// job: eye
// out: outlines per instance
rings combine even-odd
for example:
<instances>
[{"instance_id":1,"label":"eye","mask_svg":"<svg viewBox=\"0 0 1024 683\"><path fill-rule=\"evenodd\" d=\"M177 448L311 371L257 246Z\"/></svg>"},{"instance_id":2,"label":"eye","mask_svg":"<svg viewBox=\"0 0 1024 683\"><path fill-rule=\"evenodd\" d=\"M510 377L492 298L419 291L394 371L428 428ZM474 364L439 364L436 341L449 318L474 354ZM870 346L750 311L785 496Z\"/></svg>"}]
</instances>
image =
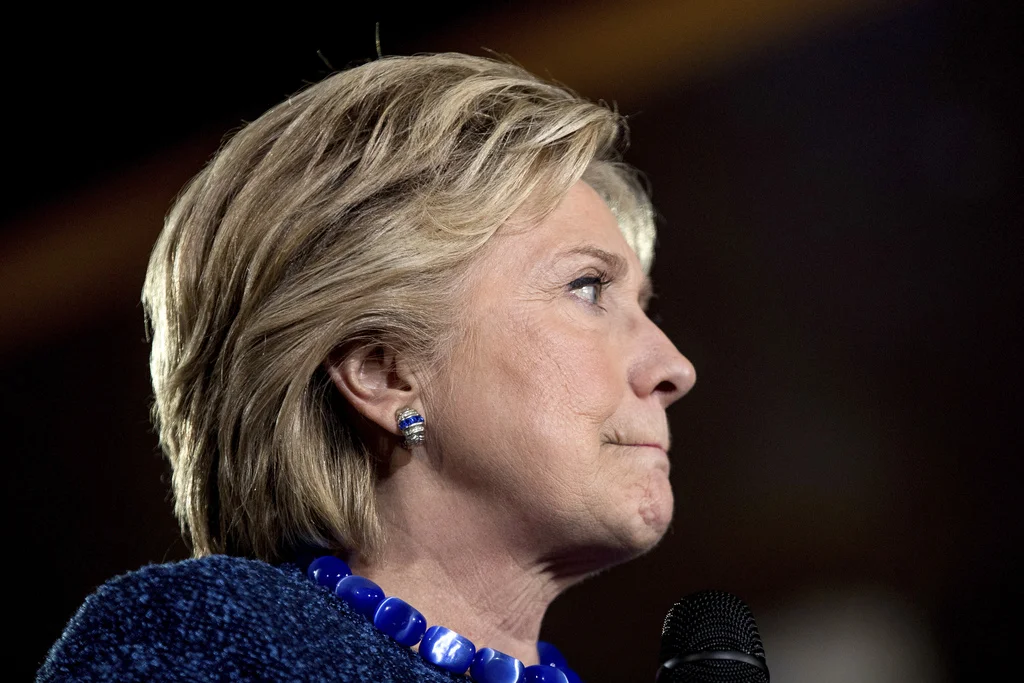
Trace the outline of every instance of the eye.
<instances>
[{"instance_id":1,"label":"eye","mask_svg":"<svg viewBox=\"0 0 1024 683\"><path fill-rule=\"evenodd\" d=\"M610 283L605 274L603 273L597 275L588 275L577 278L568 284L568 288L574 295L590 304L597 305L600 299L604 287Z\"/></svg>"}]
</instances>

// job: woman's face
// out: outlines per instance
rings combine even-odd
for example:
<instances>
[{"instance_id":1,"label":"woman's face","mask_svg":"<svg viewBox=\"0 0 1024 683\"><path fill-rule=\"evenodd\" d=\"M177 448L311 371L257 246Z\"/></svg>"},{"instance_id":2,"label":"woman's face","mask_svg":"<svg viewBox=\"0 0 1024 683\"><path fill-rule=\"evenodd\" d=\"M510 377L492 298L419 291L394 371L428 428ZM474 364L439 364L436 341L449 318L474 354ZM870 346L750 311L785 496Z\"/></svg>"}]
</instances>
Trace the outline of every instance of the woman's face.
<instances>
[{"instance_id":1,"label":"woman's face","mask_svg":"<svg viewBox=\"0 0 1024 683\"><path fill-rule=\"evenodd\" d=\"M637 257L624 239L609 208L591 187L580 181L542 222L527 226L513 222L499 230L472 269L465 303L469 329L440 385L452 390L425 403L431 448L448 487L479 503L478 508L509 535L509 543L538 551L554 562L593 562L596 566L627 559L652 547L662 537L672 516L673 498L669 482L669 430L665 409L694 386L695 369L645 313L648 286Z\"/></svg>"}]
</instances>

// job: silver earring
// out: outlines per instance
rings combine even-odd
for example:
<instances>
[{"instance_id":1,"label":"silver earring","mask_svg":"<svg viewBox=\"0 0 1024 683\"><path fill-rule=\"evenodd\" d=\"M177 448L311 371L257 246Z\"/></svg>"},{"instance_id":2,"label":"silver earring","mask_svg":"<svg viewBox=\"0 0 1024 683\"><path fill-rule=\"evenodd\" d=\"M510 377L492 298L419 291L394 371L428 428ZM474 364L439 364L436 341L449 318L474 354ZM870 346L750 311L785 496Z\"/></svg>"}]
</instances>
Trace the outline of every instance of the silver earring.
<instances>
[{"instance_id":1,"label":"silver earring","mask_svg":"<svg viewBox=\"0 0 1024 683\"><path fill-rule=\"evenodd\" d=\"M396 418L398 425L404 436L404 448L411 451L413 446L425 443L425 422L423 416L413 409L408 407L404 407L396 412Z\"/></svg>"}]
</instances>

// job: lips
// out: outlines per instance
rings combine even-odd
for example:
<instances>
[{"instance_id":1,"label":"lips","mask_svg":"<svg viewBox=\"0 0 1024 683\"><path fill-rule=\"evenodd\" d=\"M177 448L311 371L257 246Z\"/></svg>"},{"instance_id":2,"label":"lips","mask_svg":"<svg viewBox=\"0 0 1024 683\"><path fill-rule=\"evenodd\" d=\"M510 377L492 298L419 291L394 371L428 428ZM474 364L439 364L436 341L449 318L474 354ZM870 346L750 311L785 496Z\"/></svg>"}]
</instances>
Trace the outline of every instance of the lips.
<instances>
[{"instance_id":1,"label":"lips","mask_svg":"<svg viewBox=\"0 0 1024 683\"><path fill-rule=\"evenodd\" d=\"M607 442L616 445L631 447L644 447L655 448L667 453L667 447L657 442L636 442L632 443L628 442Z\"/></svg>"},{"instance_id":2,"label":"lips","mask_svg":"<svg viewBox=\"0 0 1024 683\"><path fill-rule=\"evenodd\" d=\"M636 424L634 429L619 429L615 428L601 436L603 441L616 445L631 447L644 447L657 448L667 454L669 448L670 438L668 434L667 425L659 425L656 421L645 425Z\"/></svg>"},{"instance_id":3,"label":"lips","mask_svg":"<svg viewBox=\"0 0 1024 683\"><path fill-rule=\"evenodd\" d=\"M644 451L634 452L633 457L637 457L646 462L651 462L658 469L664 472L667 477L670 473L670 460L667 454L667 449L657 442L638 442L634 443L610 441L606 444L632 448L646 449ZM641 458L641 453L646 453ZM656 455L653 451L657 451ZM653 457L653 461L649 459Z\"/></svg>"}]
</instances>

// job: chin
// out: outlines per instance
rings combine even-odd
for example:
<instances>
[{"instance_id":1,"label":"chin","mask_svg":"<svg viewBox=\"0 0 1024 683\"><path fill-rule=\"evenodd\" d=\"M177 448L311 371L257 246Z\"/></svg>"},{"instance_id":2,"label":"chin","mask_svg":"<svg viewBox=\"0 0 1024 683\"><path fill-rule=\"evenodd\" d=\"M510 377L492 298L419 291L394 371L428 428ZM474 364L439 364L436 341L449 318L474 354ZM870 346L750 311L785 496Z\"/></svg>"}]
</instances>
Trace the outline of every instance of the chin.
<instances>
[{"instance_id":1,"label":"chin","mask_svg":"<svg viewBox=\"0 0 1024 683\"><path fill-rule=\"evenodd\" d=\"M590 518L589 522L575 527L576 534L569 536L545 558L561 576L578 580L639 557L656 547L665 534L672 519L674 500L667 473L656 471L649 473L629 487L615 491L613 496L606 495L594 511L600 511L599 519ZM606 494L612 493L612 489L603 489Z\"/></svg>"},{"instance_id":2,"label":"chin","mask_svg":"<svg viewBox=\"0 0 1024 683\"><path fill-rule=\"evenodd\" d=\"M649 550L655 546L665 534L672 519L674 508L674 499L669 481L666 476L655 476L645 490L645 494L637 506L637 514L642 524L640 529L642 552Z\"/></svg>"},{"instance_id":3,"label":"chin","mask_svg":"<svg viewBox=\"0 0 1024 683\"><path fill-rule=\"evenodd\" d=\"M641 494L636 498L636 491L629 507L630 515L623 537L626 559L631 559L652 550L663 538L672 520L674 505L674 499L668 477L661 473L652 473L643 486L637 488Z\"/></svg>"}]
</instances>

